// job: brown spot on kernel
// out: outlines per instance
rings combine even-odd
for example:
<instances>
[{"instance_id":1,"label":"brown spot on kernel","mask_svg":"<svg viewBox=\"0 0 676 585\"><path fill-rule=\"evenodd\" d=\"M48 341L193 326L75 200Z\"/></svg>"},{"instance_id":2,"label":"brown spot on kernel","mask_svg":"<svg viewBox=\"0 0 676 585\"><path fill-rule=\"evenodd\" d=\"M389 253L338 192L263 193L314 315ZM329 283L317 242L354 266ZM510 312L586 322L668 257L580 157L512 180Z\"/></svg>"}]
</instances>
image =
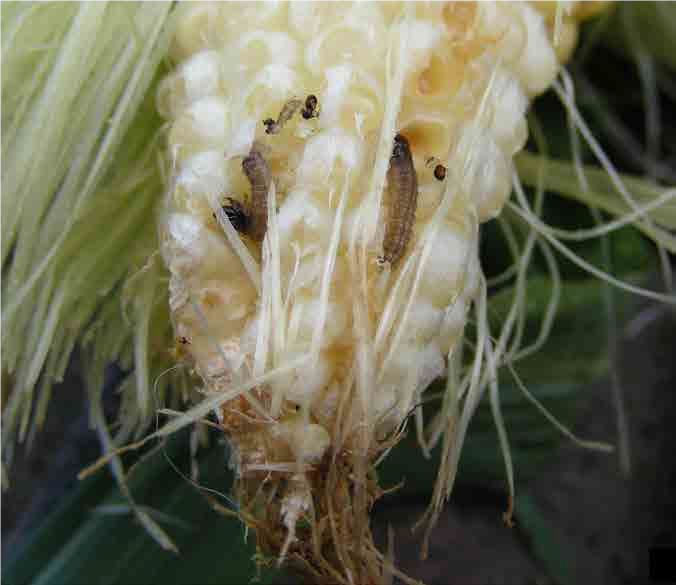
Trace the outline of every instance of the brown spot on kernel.
<instances>
[{"instance_id":1,"label":"brown spot on kernel","mask_svg":"<svg viewBox=\"0 0 676 585\"><path fill-rule=\"evenodd\" d=\"M437 164L434 170L434 175L437 180L441 181L445 180L447 168L441 164Z\"/></svg>"}]
</instances>

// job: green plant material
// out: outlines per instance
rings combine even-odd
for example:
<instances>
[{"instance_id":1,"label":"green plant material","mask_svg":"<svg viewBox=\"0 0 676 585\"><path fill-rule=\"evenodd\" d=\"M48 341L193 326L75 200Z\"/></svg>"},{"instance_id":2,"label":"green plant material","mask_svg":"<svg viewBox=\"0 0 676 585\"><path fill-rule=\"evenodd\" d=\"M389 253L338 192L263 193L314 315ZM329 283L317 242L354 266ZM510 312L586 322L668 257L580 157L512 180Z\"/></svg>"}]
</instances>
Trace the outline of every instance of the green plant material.
<instances>
[{"instance_id":1,"label":"green plant material","mask_svg":"<svg viewBox=\"0 0 676 585\"><path fill-rule=\"evenodd\" d=\"M514 368L531 393L566 426L571 426L584 402L584 386L604 375L608 368L608 353L603 306L604 284L594 279L564 282L559 308L550 337L540 350L514 364ZM520 391L507 366L500 369L500 401L508 430L514 465L519 481L525 481L535 476L551 458L552 453L565 438ZM488 399L484 397L472 421L461 459L458 482L504 482L504 467ZM394 449L379 469L379 476L384 486L392 486L405 478L404 491L414 493L427 493L434 479L438 465L438 448L429 461L421 457L411 429L409 436ZM546 277L536 276L528 280L524 343L532 342L537 336L550 292L550 283ZM489 317L494 324L501 321L509 310L514 289L510 286L491 298ZM630 314L631 298L622 294L618 300L618 319L621 323ZM627 254L640 253L640 243L636 244ZM425 407L432 409L436 408L434 401ZM434 386L427 391L434 394Z\"/></svg>"},{"instance_id":2,"label":"green plant material","mask_svg":"<svg viewBox=\"0 0 676 585\"><path fill-rule=\"evenodd\" d=\"M59 585L65 583L119 584L148 583L182 584L191 582L240 585L249 581L254 574L252 545L245 543L243 526L232 517L225 517L217 513L195 488L169 465L168 460L182 468L188 467L188 432L181 432L167 440L165 449L155 447L137 463L129 473L129 486L138 500L143 501L149 514L163 522L180 549L180 556L163 551L124 510L127 504L107 474L101 474L84 481L73 496L52 515L18 554L3 566L2 582L14 585L27 583ZM216 444L199 454L200 484L221 490L227 489L232 481L232 472L227 468L222 445ZM285 573L266 571L261 574L261 583L274 583L285 577ZM227 506L227 501L211 496L220 503Z\"/></svg>"},{"instance_id":3,"label":"green plant material","mask_svg":"<svg viewBox=\"0 0 676 585\"><path fill-rule=\"evenodd\" d=\"M548 574L559 585L572 585L576 583L570 570L573 554L566 545L565 541L547 521L531 494L527 491L517 496L516 507L517 529L528 541L531 552L544 566Z\"/></svg>"},{"instance_id":4,"label":"green plant material","mask_svg":"<svg viewBox=\"0 0 676 585\"><path fill-rule=\"evenodd\" d=\"M100 572L107 576L103 582L133 583L140 581L178 583L191 581L228 583L252 577L251 549L244 547L238 522L215 513L195 493L193 487L170 467L161 450L156 450L136 464L129 475L129 488L145 511L148 505L198 530L191 532L168 523L166 529L180 550L179 558L161 550L130 516L104 516L85 513L86 506L127 506L109 481L102 487L103 472L87 480L80 491L85 493L50 520L3 576L8 583L27 582L42 574L45 582L63 582L68 575L86 575L97 582ZM594 279L563 282L560 309L549 340L541 350L516 364L516 369L538 400L565 423L571 425L584 398L582 388L605 371L607 359L602 307L604 284ZM522 395L506 368L502 368L500 393L519 485L533 477L548 463L563 437ZM483 400L473 420L460 465L459 482L504 485L504 468L488 400ZM412 429L377 470L383 487L391 487L404 480L402 493L428 495L435 478L438 461L438 449L429 460L422 457ZM552 285L544 274L536 274L527 281L523 343L528 343L537 337ZM209 451L201 453L201 484L227 493L232 479L221 444L213 444ZM648 245L627 229L614 234L615 258L619 266L631 269L648 266ZM507 287L490 299L489 312L492 327L499 325L511 307L515 287ZM167 439L167 456L183 469L187 469L187 431L182 431ZM79 547L90 543L110 551L97 565L97 555L80 554ZM620 295L620 320L628 314L631 296ZM227 563L213 563L213 558L222 558L228 546L235 546ZM100 387L102 380L90 380L91 387ZM521 519L520 502L517 498L516 516ZM101 372L102 364L98 363L93 370ZM433 401L424 408L437 408Z\"/></svg>"},{"instance_id":5,"label":"green plant material","mask_svg":"<svg viewBox=\"0 0 676 585\"><path fill-rule=\"evenodd\" d=\"M546 160L546 171L540 176L542 161L541 157L528 152L523 152L515 157L515 164L522 182L526 185L533 187L537 186L538 180L543 179L545 189L594 207L620 217L626 216L627 223L636 227L653 240L676 254L676 237L669 232L676 229L676 193L673 189L666 191L653 183L636 177L620 175L622 181L640 207L653 206L661 202L658 208L646 210L646 215L656 223L657 227L639 221L637 215L614 186L611 178L605 170L589 165L582 167L589 186L588 190L580 188L575 179L575 168L572 162L556 160Z\"/></svg>"},{"instance_id":6,"label":"green plant material","mask_svg":"<svg viewBox=\"0 0 676 585\"><path fill-rule=\"evenodd\" d=\"M156 248L155 211L162 192L162 179L157 158L157 139L161 121L155 112L152 85L169 42L171 31L170 3L2 3L2 155L3 159L2 182L2 369L12 375L10 389L3 384L3 456L10 461L15 438L26 439L32 419L36 430L45 417L53 382L61 380L74 345L84 340L100 358L94 367L118 360L125 367L131 367L134 342L141 372L153 361L141 347L152 347L156 362L168 330L167 315L148 324L148 316L162 294L157 290L158 270L143 271L134 284L143 302L129 302L129 319L123 319L120 294L126 280L145 264ZM126 401L137 400L136 408L126 408L124 434L139 430L151 420L150 394L147 376L140 376ZM138 322L146 322L149 326L135 330Z\"/></svg>"},{"instance_id":7,"label":"green plant material","mask_svg":"<svg viewBox=\"0 0 676 585\"><path fill-rule=\"evenodd\" d=\"M548 462L562 440L562 435L523 397L515 386L506 384L501 389L501 402L510 437L510 445L519 482L524 482L536 476ZM487 399L481 403L473 420L463 450L457 480L461 484L504 485L505 470L489 405ZM390 488L404 481L403 486L398 493L428 497L437 475L439 460L439 448L434 449L429 459L422 457L414 432L410 427L407 436L391 452L378 469L378 480L384 488ZM539 386L530 386L534 394L557 416L570 421L578 408L582 387L575 384L552 383Z\"/></svg>"},{"instance_id":8,"label":"green plant material","mask_svg":"<svg viewBox=\"0 0 676 585\"><path fill-rule=\"evenodd\" d=\"M626 55L631 55L637 50L644 52L676 71L676 5L672 2L646 1L644 2L620 2L612 15L606 31L606 41L615 49Z\"/></svg>"},{"instance_id":9,"label":"green plant material","mask_svg":"<svg viewBox=\"0 0 676 585\"><path fill-rule=\"evenodd\" d=\"M162 522L162 517L152 513L164 526L181 551L178 557L160 549L129 515L92 513L97 508L121 511L126 504L106 474L100 473L84 481L77 494L49 519L15 559L11 559L3 575L4 583L60 583L86 580L93 583L242 583L253 577L252 549L244 544L242 526L234 519L217 514L185 479L168 464L168 458L181 469L188 469L188 432L184 430L166 439L166 457L159 446L137 462L129 473L128 486L139 503L176 519L173 523ZM589 279L563 283L562 298L551 337L540 351L514 365L533 394L564 423L571 424L584 401L583 387L604 372L608 364L603 321L603 283ZM519 487L545 467L563 438L510 380L511 374L504 366L500 372L500 396L517 473L516 515L519 527L534 538L536 555L545 560L551 574L559 577L562 552L546 543L554 537L537 523L527 492L520 496ZM483 400L474 418L462 455L458 479L461 483L504 485L504 467L488 399ZM429 460L422 457L412 429L377 470L382 487L391 487L404 480L400 493L428 495L436 477L438 448ZM216 441L199 455L201 485L227 493L233 480L222 445ZM528 280L524 341L535 339L547 302L550 284L544 276L535 276ZM509 309L513 290L510 286L492 298L489 312L492 322L499 322ZM618 259L642 254L640 240L631 239ZM620 318L626 317L631 309L628 295L621 295ZM284 580L283 573L264 572L263 584ZM217 502L227 507L225 499L214 496ZM433 401L424 408L437 408ZM87 555L87 550L104 551Z\"/></svg>"}]
</instances>

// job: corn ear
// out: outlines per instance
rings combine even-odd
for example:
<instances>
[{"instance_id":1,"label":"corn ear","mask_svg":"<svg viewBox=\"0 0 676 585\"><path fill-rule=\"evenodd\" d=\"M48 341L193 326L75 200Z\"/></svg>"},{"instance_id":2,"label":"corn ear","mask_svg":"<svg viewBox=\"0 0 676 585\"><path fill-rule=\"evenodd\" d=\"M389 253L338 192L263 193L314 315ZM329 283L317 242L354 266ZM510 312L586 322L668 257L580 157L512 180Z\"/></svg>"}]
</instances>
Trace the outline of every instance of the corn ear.
<instances>
[{"instance_id":1,"label":"corn ear","mask_svg":"<svg viewBox=\"0 0 676 585\"><path fill-rule=\"evenodd\" d=\"M170 276L170 307L175 336L208 399L171 423L175 429L213 411L234 448L240 516L255 530L261 552L293 563L318 582L378 583L392 567L372 545L366 513L382 492L375 479L373 463L397 441L404 422L431 380L447 374L449 383L442 413L445 464L433 506L435 511L450 491L465 430L486 384L484 347L491 344L482 324L473 369L460 381L464 327L473 304L480 324L485 323L486 289L478 259L478 225L499 214L511 189L514 156L527 141L526 110L531 99L548 88L576 42L576 19L570 10L549 11L527 3L301 3L191 4L180 7L172 54L179 65L158 87L157 108L169 120L168 147L173 174L161 223L161 247ZM414 220L406 228L402 257L381 262L398 206L407 204L389 170L395 135L403 135L410 146L417 184ZM262 242L234 222L233 208L263 214L267 230ZM267 163L272 180L262 190L241 167L254 152ZM318 98L319 116L297 114L310 95ZM445 180L434 175L439 163L446 169Z\"/></svg>"}]
</instances>

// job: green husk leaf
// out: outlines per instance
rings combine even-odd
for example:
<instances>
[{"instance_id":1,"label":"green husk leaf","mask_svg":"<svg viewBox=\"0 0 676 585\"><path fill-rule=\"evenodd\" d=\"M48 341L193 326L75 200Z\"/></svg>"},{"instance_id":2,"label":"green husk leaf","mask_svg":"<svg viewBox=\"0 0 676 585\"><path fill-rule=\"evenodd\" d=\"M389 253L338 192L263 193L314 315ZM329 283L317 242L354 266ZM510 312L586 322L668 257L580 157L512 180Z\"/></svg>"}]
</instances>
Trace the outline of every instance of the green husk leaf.
<instances>
[{"instance_id":1,"label":"green husk leaf","mask_svg":"<svg viewBox=\"0 0 676 585\"><path fill-rule=\"evenodd\" d=\"M566 544L565 538L557 532L556 528L552 527L547 521L529 490L517 496L516 507L517 529L527 540L532 553L544 566L547 572L555 581L559 585L572 585L576 583L571 572L571 562L573 558L573 553Z\"/></svg>"},{"instance_id":2,"label":"green husk leaf","mask_svg":"<svg viewBox=\"0 0 676 585\"><path fill-rule=\"evenodd\" d=\"M245 542L243 526L232 517L225 517L217 513L195 487L175 471L168 461L183 469L188 467L189 433L181 432L167 440L165 449L159 446L154 448L137 463L130 474L128 484L137 500L149 509L161 511L177 520L172 522L162 521L162 514L150 513L161 522L181 551L179 557L161 549L128 514L109 514L106 510L115 510L127 505L108 475L101 474L84 481L72 498L56 511L18 555L3 566L3 582L19 585L25 583L58 584L67 583L118 584L149 583L181 584L190 582L230 584L247 583L254 576L253 548ZM216 443L199 454L200 483L213 489L226 491L232 482L232 473L227 467L222 445ZM271 583L286 578L284 573L263 571L260 583ZM214 498L221 504L228 505L225 500Z\"/></svg>"},{"instance_id":3,"label":"green husk leaf","mask_svg":"<svg viewBox=\"0 0 676 585\"><path fill-rule=\"evenodd\" d=\"M629 56L635 55L636 51L642 51L676 71L676 48L674 44L676 37L676 5L672 2L620 2L609 23L606 33L606 41L614 48Z\"/></svg>"},{"instance_id":4,"label":"green husk leaf","mask_svg":"<svg viewBox=\"0 0 676 585\"><path fill-rule=\"evenodd\" d=\"M543 180L543 186L547 190L580 202L588 206L598 208L616 216L625 216L633 211L617 190L607 172L595 166L585 164L583 171L589 185L589 189L582 189L576 180L576 171L573 162L549 159L545 161L547 172L541 173L543 161L540 156L524 151L515 157L515 164L522 182L527 186L536 187L539 180ZM676 254L676 238L670 231L676 230L676 198L672 198L658 208L647 212L647 216L657 224L655 228L641 221L635 221L631 223L650 238ZM622 181L638 205L647 205L665 195L665 190L652 182L628 175L620 175Z\"/></svg>"}]
</instances>

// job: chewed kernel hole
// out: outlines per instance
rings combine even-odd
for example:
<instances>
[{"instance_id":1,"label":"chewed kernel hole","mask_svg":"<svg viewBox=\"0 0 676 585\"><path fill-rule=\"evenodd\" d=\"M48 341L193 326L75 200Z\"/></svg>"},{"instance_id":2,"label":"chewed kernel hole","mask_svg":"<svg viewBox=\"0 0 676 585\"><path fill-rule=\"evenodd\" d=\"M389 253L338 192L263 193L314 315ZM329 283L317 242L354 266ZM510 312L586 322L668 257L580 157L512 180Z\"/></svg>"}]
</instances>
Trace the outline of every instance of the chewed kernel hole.
<instances>
[{"instance_id":1,"label":"chewed kernel hole","mask_svg":"<svg viewBox=\"0 0 676 585\"><path fill-rule=\"evenodd\" d=\"M417 159L424 159L431 153L447 153L450 146L450 141L448 129L441 123L434 121L417 120L401 129L401 133L408 139L413 156Z\"/></svg>"}]
</instances>

